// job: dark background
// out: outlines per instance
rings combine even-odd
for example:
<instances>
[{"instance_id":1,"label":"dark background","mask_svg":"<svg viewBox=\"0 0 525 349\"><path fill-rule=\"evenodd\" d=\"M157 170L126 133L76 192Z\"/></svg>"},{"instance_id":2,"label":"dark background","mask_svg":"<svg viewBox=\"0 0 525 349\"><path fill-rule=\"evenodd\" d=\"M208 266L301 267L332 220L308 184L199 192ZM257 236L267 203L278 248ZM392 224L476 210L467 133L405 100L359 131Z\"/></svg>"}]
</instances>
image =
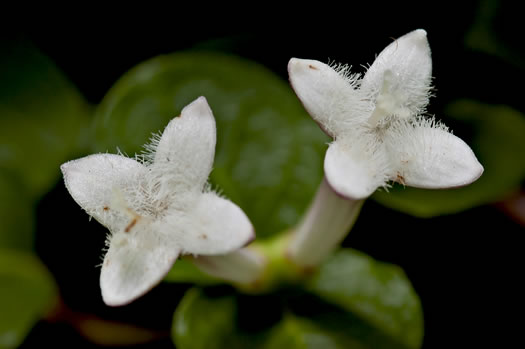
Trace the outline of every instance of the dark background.
<instances>
[{"instance_id":1,"label":"dark background","mask_svg":"<svg viewBox=\"0 0 525 349\"><path fill-rule=\"evenodd\" d=\"M440 5L424 3L402 6L396 3L380 4L370 2L357 7L351 2L342 7L326 3L308 5L304 3L290 10L247 3L231 10L228 16L217 14L204 16L199 8L155 12L136 19L120 14L112 18L82 17L79 13L36 25L14 25L5 30L2 40L30 40L62 69L91 103L98 104L108 90L123 73L144 60L162 54L189 49L206 49L232 53L259 62L287 80L286 66L290 56L347 63L364 72L360 66L372 62L375 55L395 38L417 28L426 29L433 56L436 96L431 101L429 111L437 116L446 104L459 98L469 98L490 104L506 104L523 111L523 64L515 57L522 58L522 13L509 2L458 2ZM524 322L513 318L520 315L522 290L516 287L521 276L521 237L524 229L498 205L478 207L459 214L429 219L418 219L392 211L368 199L354 229L345 241L345 245L361 250L380 260L398 264L403 267L421 298L425 317L425 348L455 348L489 344L499 347L509 347ZM86 221L86 216L68 195L62 183L58 182L55 188L40 201L37 210L37 252L56 277L67 309L84 314L131 323L152 329L162 336L168 332L174 308L187 286L163 284L135 303L122 308L108 308L102 303L98 286L100 252L104 243L105 229L94 221L79 226L78 221ZM37 324L22 347L27 348L63 343L72 347L93 347L64 318L63 314ZM510 58L469 47L465 41L466 36L479 23L514 55ZM161 339L144 347L171 347L169 339ZM254 321L264 322L265 317L273 317L270 309L266 315L262 308ZM485 23L479 18L486 8L491 15ZM451 125L457 135L462 133Z\"/></svg>"}]
</instances>

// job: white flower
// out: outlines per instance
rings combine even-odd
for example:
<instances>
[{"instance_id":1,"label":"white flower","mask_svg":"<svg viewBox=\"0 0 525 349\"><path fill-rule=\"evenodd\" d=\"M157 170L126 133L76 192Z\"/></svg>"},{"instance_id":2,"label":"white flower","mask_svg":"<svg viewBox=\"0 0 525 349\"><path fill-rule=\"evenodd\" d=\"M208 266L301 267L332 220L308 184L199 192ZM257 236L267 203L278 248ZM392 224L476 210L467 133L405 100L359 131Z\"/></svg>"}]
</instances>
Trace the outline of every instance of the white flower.
<instances>
[{"instance_id":1,"label":"white flower","mask_svg":"<svg viewBox=\"0 0 525 349\"><path fill-rule=\"evenodd\" d=\"M89 214L109 229L108 248L101 270L100 284L103 298L106 304L115 306L126 304L145 293L162 280L180 254L209 255L225 254L238 249L251 241L254 237L253 227L243 211L233 203L208 190L207 180L213 164L216 140L216 129L214 117L204 97L200 97L182 110L181 116L173 119L165 129L161 137L156 137L148 148L150 152L144 161L138 161L123 156L110 154L98 154L65 163L61 167L67 188L76 202Z\"/></svg>"},{"instance_id":2,"label":"white flower","mask_svg":"<svg viewBox=\"0 0 525 349\"><path fill-rule=\"evenodd\" d=\"M430 51L424 30L419 29L409 33L394 41L381 52L362 79L357 75L351 75L347 66L331 67L318 61L292 58L288 66L290 81L296 93L309 113L325 132L334 138L327 151L324 164L325 175L332 188L341 195L355 199L366 198L390 180L411 186L425 188L442 188L462 186L471 183L482 174L483 169L470 148L459 138L451 134L445 126L431 118L423 118L431 89L431 65Z\"/></svg>"}]
</instances>

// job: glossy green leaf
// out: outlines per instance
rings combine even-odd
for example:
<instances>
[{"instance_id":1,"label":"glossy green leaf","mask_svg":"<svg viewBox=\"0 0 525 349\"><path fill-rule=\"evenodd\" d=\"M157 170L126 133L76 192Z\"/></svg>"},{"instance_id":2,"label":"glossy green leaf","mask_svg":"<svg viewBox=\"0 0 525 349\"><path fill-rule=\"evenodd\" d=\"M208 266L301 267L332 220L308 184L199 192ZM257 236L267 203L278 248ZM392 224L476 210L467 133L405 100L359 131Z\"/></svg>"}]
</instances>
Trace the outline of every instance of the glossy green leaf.
<instances>
[{"instance_id":1,"label":"glossy green leaf","mask_svg":"<svg viewBox=\"0 0 525 349\"><path fill-rule=\"evenodd\" d=\"M235 318L236 306L234 297L229 296L213 298L206 297L201 289L193 288L188 291L178 306L174 316L172 331L172 337L178 349L215 349L230 348L230 338L235 331Z\"/></svg>"},{"instance_id":2,"label":"glossy green leaf","mask_svg":"<svg viewBox=\"0 0 525 349\"><path fill-rule=\"evenodd\" d=\"M424 190L396 185L388 192L378 192L373 196L380 203L416 216L427 217L458 212L476 206L493 202L503 198L519 188L521 183L525 178L525 116L507 106L499 106L487 105L467 100L463 100L450 105L446 113L472 129L473 138L467 141L485 169L480 179L468 186L461 188L445 190Z\"/></svg>"},{"instance_id":3,"label":"glossy green leaf","mask_svg":"<svg viewBox=\"0 0 525 349\"><path fill-rule=\"evenodd\" d=\"M376 335L375 338L358 338L358 333L353 335L364 343L369 343L379 339L381 344L374 344L372 348L420 348L423 336L423 319L420 301L410 282L402 270L396 266L376 261L370 257L355 250L346 249L339 251L324 263L308 283L307 289L327 302L334 304L349 312L349 315L355 316L367 324L375 328L392 341L387 345L384 339ZM347 324L360 322L348 319ZM353 326L345 325L351 332ZM342 320L334 323L343 323Z\"/></svg>"},{"instance_id":4,"label":"glossy green leaf","mask_svg":"<svg viewBox=\"0 0 525 349\"><path fill-rule=\"evenodd\" d=\"M55 303L57 299L57 289L50 274L37 258L32 255L5 249L0 249L0 307L1 311L0 322L0 348L16 348L20 344L32 327Z\"/></svg>"},{"instance_id":5,"label":"glossy green leaf","mask_svg":"<svg viewBox=\"0 0 525 349\"><path fill-rule=\"evenodd\" d=\"M31 45L23 41L7 43L0 57L0 167L15 172L27 187L29 192L37 196L46 191L59 176L59 165L71 155L77 152L85 137L88 106L75 88L50 60Z\"/></svg>"},{"instance_id":6,"label":"glossy green leaf","mask_svg":"<svg viewBox=\"0 0 525 349\"><path fill-rule=\"evenodd\" d=\"M399 341L375 326L370 325L366 319L347 309L326 302L315 296L296 290L290 293L282 292L277 296L264 299L258 299L264 296L253 296L243 301L231 294L216 296L211 296L201 289L196 288L187 292L176 311L173 323L172 336L177 347L183 349L216 348L242 348L265 349L281 348L294 349L324 348L385 349L408 349L413 347ZM267 316L284 307L288 309L282 318L275 318L275 324L268 323ZM261 323L265 324L262 328L258 327ZM297 310L301 315L295 314Z\"/></svg>"},{"instance_id":7,"label":"glossy green leaf","mask_svg":"<svg viewBox=\"0 0 525 349\"><path fill-rule=\"evenodd\" d=\"M96 111L96 150L113 152L118 148L130 155L141 150L141 146L147 141L152 133L163 129L170 119L178 115L183 107L201 95L206 97L217 120L217 145L214 168L211 179L227 196L243 208L254 224L259 238L281 231L295 223L307 205L322 177L322 161L327 138L318 128L305 111L287 83L257 64L235 57L214 53L198 53L194 52L162 56L143 63L125 74L112 88Z\"/></svg>"},{"instance_id":8,"label":"glossy green leaf","mask_svg":"<svg viewBox=\"0 0 525 349\"><path fill-rule=\"evenodd\" d=\"M0 192L2 196L2 200L0 200L0 248L12 248L20 250L30 250L33 245L33 240L34 218L32 202L25 191L25 188L11 176L0 170Z\"/></svg>"}]
</instances>

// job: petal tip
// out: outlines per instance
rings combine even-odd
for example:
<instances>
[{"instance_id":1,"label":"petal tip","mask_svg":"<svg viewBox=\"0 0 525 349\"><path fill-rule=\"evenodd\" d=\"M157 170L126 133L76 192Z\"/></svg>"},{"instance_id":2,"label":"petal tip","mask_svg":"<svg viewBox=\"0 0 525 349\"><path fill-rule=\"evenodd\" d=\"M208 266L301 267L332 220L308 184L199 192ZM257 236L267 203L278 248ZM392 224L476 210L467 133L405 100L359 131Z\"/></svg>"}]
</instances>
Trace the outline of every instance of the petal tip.
<instances>
[{"instance_id":1,"label":"petal tip","mask_svg":"<svg viewBox=\"0 0 525 349\"><path fill-rule=\"evenodd\" d=\"M482 175L484 171L483 167L479 162L476 167L472 169L469 176L468 177L464 177L456 182L452 182L447 185L443 185L437 186L435 188L431 186L427 186L431 189L451 189L464 187L472 184L478 180ZM423 188L427 188L427 187L424 186L420 186Z\"/></svg>"},{"instance_id":2,"label":"petal tip","mask_svg":"<svg viewBox=\"0 0 525 349\"><path fill-rule=\"evenodd\" d=\"M428 46L427 33L424 29L417 29L405 35L403 38L413 42L414 45L421 45L425 47Z\"/></svg>"},{"instance_id":3,"label":"petal tip","mask_svg":"<svg viewBox=\"0 0 525 349\"><path fill-rule=\"evenodd\" d=\"M296 72L297 72L300 60L301 59L295 58L291 58L288 63L287 70L289 75L289 79L293 88L293 77Z\"/></svg>"},{"instance_id":4,"label":"petal tip","mask_svg":"<svg viewBox=\"0 0 525 349\"><path fill-rule=\"evenodd\" d=\"M417 29L412 32L412 33L415 37L422 38L426 38L427 34L426 30L422 29Z\"/></svg>"},{"instance_id":5,"label":"petal tip","mask_svg":"<svg viewBox=\"0 0 525 349\"><path fill-rule=\"evenodd\" d=\"M248 216L246 214L239 206L235 205L240 212L241 212L242 218L237 222L238 226L242 226L246 227L243 229L242 238L240 241L244 242L237 248L242 248L247 246L253 242L256 238L256 235L255 228L252 223Z\"/></svg>"},{"instance_id":6,"label":"petal tip","mask_svg":"<svg viewBox=\"0 0 525 349\"><path fill-rule=\"evenodd\" d=\"M82 165L81 161L86 158L80 158L82 159L71 160L66 162L61 165L60 166L60 170L61 170L65 185L69 192L72 193L71 182L75 180L77 176L79 171L82 172L82 168L78 168Z\"/></svg>"},{"instance_id":7,"label":"petal tip","mask_svg":"<svg viewBox=\"0 0 525 349\"><path fill-rule=\"evenodd\" d=\"M288 67L288 72L291 78L294 73L300 73L312 71L321 71L325 65L318 61L309 59L302 59L293 57L289 60Z\"/></svg>"},{"instance_id":8,"label":"petal tip","mask_svg":"<svg viewBox=\"0 0 525 349\"><path fill-rule=\"evenodd\" d=\"M460 180L455 185L451 185L451 187L461 187L469 185L476 181L481 177L484 172L484 168L474 154L468 145L461 140L461 142L465 144L465 148L469 150L470 156L463 156L463 163L464 169L463 176L459 176L463 180Z\"/></svg>"},{"instance_id":9,"label":"petal tip","mask_svg":"<svg viewBox=\"0 0 525 349\"><path fill-rule=\"evenodd\" d=\"M157 272L155 276L146 281L144 281L130 285L125 283L121 277L130 275L116 274L115 270L111 270L111 267L108 268L106 258L103 265L100 276L100 286L102 298L105 304L112 307L118 307L127 305L148 293L161 282L171 269L176 261L179 254L177 253L175 257L167 259L167 262L161 272Z\"/></svg>"},{"instance_id":10,"label":"petal tip","mask_svg":"<svg viewBox=\"0 0 525 349\"><path fill-rule=\"evenodd\" d=\"M256 234L253 226L252 224L250 232L247 237L245 244L241 247L245 247L252 243L256 238Z\"/></svg>"},{"instance_id":11,"label":"petal tip","mask_svg":"<svg viewBox=\"0 0 525 349\"><path fill-rule=\"evenodd\" d=\"M331 183L328 177L325 172L326 182L329 188L339 197L346 200L360 200L368 198L372 194L367 191L357 191L353 188L345 187Z\"/></svg>"},{"instance_id":12,"label":"petal tip","mask_svg":"<svg viewBox=\"0 0 525 349\"><path fill-rule=\"evenodd\" d=\"M200 96L182 109L181 116L188 114L208 115L212 115L212 112L207 100L204 96Z\"/></svg>"},{"instance_id":13,"label":"petal tip","mask_svg":"<svg viewBox=\"0 0 525 349\"><path fill-rule=\"evenodd\" d=\"M66 177L66 173L67 173L70 166L71 161L67 161L69 162L63 163L64 164L60 165L60 169L64 177Z\"/></svg>"},{"instance_id":14,"label":"petal tip","mask_svg":"<svg viewBox=\"0 0 525 349\"><path fill-rule=\"evenodd\" d=\"M473 174L472 179L468 184L472 183L476 181L482 176L484 172L484 168L479 161L478 162L476 158L476 164L474 169L473 170Z\"/></svg>"},{"instance_id":15,"label":"petal tip","mask_svg":"<svg viewBox=\"0 0 525 349\"><path fill-rule=\"evenodd\" d=\"M134 299L125 300L121 299L121 298L110 295L104 292L102 292L102 297L103 301L107 306L114 307L124 306L131 303Z\"/></svg>"},{"instance_id":16,"label":"petal tip","mask_svg":"<svg viewBox=\"0 0 525 349\"><path fill-rule=\"evenodd\" d=\"M380 164L375 161L359 155L360 152L353 152L343 143L339 141L334 141L329 147L325 155L324 166L325 177L328 185L339 196L347 199L358 200L367 198L384 182L382 176L376 176L381 170Z\"/></svg>"},{"instance_id":17,"label":"petal tip","mask_svg":"<svg viewBox=\"0 0 525 349\"><path fill-rule=\"evenodd\" d=\"M94 154L78 159L76 159L68 161L60 165L60 169L64 177L69 173L70 173L76 169L77 169L82 165L82 161L86 159L90 159L92 157L98 154Z\"/></svg>"},{"instance_id":18,"label":"petal tip","mask_svg":"<svg viewBox=\"0 0 525 349\"><path fill-rule=\"evenodd\" d=\"M131 303L136 299L140 297L143 294L132 295L125 293L121 292L117 292L109 283L101 278L100 282L100 286L102 298L103 302L108 306L115 307L124 306Z\"/></svg>"},{"instance_id":19,"label":"petal tip","mask_svg":"<svg viewBox=\"0 0 525 349\"><path fill-rule=\"evenodd\" d=\"M287 68L289 73L299 64L300 60L300 59L293 57L289 60Z\"/></svg>"},{"instance_id":20,"label":"petal tip","mask_svg":"<svg viewBox=\"0 0 525 349\"><path fill-rule=\"evenodd\" d=\"M200 96L192 103L200 104L208 106L208 104L207 100L205 96Z\"/></svg>"}]
</instances>

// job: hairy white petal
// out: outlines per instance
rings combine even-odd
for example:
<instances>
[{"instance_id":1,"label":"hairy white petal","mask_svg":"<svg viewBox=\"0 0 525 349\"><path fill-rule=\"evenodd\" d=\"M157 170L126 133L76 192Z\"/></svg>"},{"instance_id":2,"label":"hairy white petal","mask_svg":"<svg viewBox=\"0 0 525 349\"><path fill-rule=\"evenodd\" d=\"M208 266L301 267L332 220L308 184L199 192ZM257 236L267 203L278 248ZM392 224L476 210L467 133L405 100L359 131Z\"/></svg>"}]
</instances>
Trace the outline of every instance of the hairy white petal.
<instances>
[{"instance_id":1,"label":"hairy white petal","mask_svg":"<svg viewBox=\"0 0 525 349\"><path fill-rule=\"evenodd\" d=\"M181 246L183 253L188 253L198 255L215 255L229 253L242 247L252 241L255 237L254 229L250 221L243 211L236 205L228 200L220 197L211 192L202 194L194 206L182 215L178 212L168 215L164 220L168 231L178 231L173 236L177 244Z\"/></svg>"},{"instance_id":2,"label":"hairy white petal","mask_svg":"<svg viewBox=\"0 0 525 349\"><path fill-rule=\"evenodd\" d=\"M212 169L216 142L216 124L211 110L205 98L201 96L183 109L180 116L173 119L166 127L158 143L149 148L155 148L154 160L150 167L152 171L152 181L160 183L161 191L168 191L159 193L160 198L172 192L176 197L178 192L194 189L202 190Z\"/></svg>"},{"instance_id":3,"label":"hairy white petal","mask_svg":"<svg viewBox=\"0 0 525 349\"><path fill-rule=\"evenodd\" d=\"M109 248L104 260L100 280L103 299L109 305L116 306L126 304L145 293L159 282L169 270L181 252L212 255L229 253L247 244L255 237L252 225L242 210L231 202L206 191L205 185L212 167L216 141L216 129L214 117L204 97L200 97L182 110L181 116L170 121L162 136L155 138L147 148L144 164L119 155L105 154L93 155L79 160L71 161L62 165L66 186L73 197L87 212L109 228L112 233L108 239Z\"/></svg>"},{"instance_id":4,"label":"hairy white petal","mask_svg":"<svg viewBox=\"0 0 525 349\"><path fill-rule=\"evenodd\" d=\"M101 271L100 284L103 299L106 304L112 306L125 305L147 292L161 281L171 268L180 253L180 249L165 233L158 231L158 225L142 217L142 221L130 222L126 229L112 235L109 242L109 250L105 256Z\"/></svg>"},{"instance_id":5,"label":"hairy white petal","mask_svg":"<svg viewBox=\"0 0 525 349\"><path fill-rule=\"evenodd\" d=\"M337 137L340 133L353 128L357 124L362 123L364 119L370 112L370 103L365 101L360 92L355 87L357 78L346 75L344 68L342 74L322 62L311 60L293 58L289 61L288 68L290 82L294 90L308 112L326 133L333 137Z\"/></svg>"},{"instance_id":6,"label":"hairy white petal","mask_svg":"<svg viewBox=\"0 0 525 349\"><path fill-rule=\"evenodd\" d=\"M379 187L385 185L387 179L388 169L388 160L385 156L385 152L381 147L380 143L371 139L368 143L365 138L373 138L373 136L363 134L361 139L353 143L349 143L347 138L337 140L328 147L324 162L324 169L326 178L330 186L340 195L357 200L358 199L363 199L369 196Z\"/></svg>"},{"instance_id":7,"label":"hairy white petal","mask_svg":"<svg viewBox=\"0 0 525 349\"><path fill-rule=\"evenodd\" d=\"M464 141L448 132L445 127L433 121L420 119L414 124L403 122L394 125L385 138L385 145L390 156L392 169L391 179L410 186L436 189L463 186L471 183L480 177L483 172L483 168L470 148Z\"/></svg>"},{"instance_id":8,"label":"hairy white petal","mask_svg":"<svg viewBox=\"0 0 525 349\"><path fill-rule=\"evenodd\" d=\"M140 179L144 174L146 170L145 166L134 160L123 156L112 154L95 154L76 160L69 161L61 166L66 187L73 198L86 212L111 230L119 230L122 226L122 220L126 218L125 212L122 212L122 208L115 204L115 192L121 192L128 191L130 187L138 185Z\"/></svg>"},{"instance_id":9,"label":"hairy white petal","mask_svg":"<svg viewBox=\"0 0 525 349\"><path fill-rule=\"evenodd\" d=\"M395 114L404 116L410 114L415 115L423 112L428 102L431 79L432 62L431 61L430 50L426 36L426 31L419 29L407 34L394 41L382 51L368 70L361 82L361 89L369 94L380 105L382 100L386 100L390 106L391 115Z\"/></svg>"}]
</instances>

